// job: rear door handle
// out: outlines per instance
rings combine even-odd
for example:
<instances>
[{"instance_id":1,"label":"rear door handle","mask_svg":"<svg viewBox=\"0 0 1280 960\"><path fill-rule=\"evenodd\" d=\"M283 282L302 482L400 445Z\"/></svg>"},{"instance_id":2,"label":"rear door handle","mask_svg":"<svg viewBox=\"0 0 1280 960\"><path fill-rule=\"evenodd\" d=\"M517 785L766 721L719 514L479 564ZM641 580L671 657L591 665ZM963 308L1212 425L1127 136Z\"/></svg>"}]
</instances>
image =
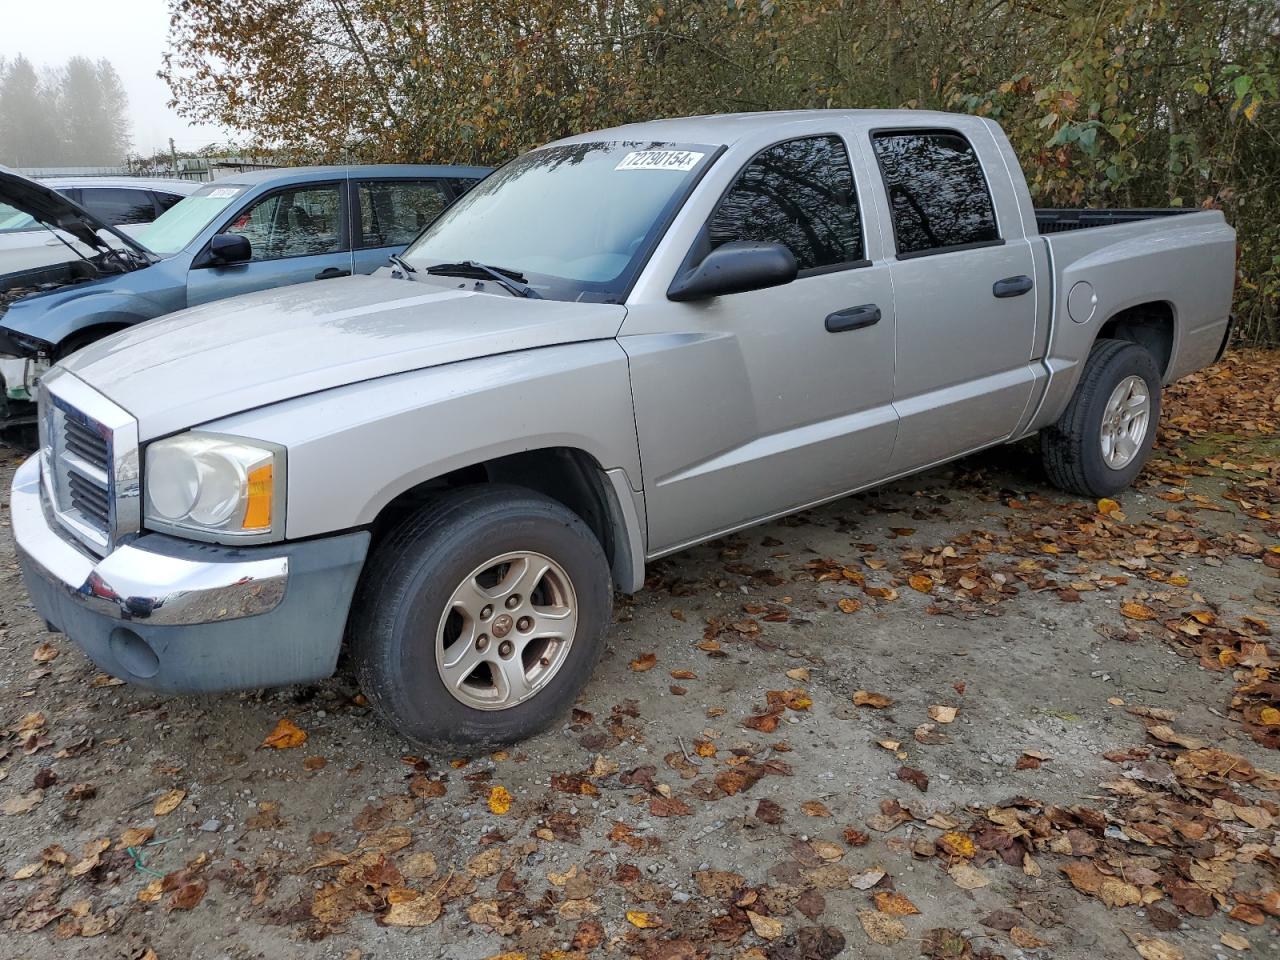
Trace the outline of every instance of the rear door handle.
<instances>
[{"instance_id":1,"label":"rear door handle","mask_svg":"<svg viewBox=\"0 0 1280 960\"><path fill-rule=\"evenodd\" d=\"M825 320L825 328L829 333L841 332L859 329L871 326L879 322L881 318L880 308L875 304L865 304L830 313Z\"/></svg>"},{"instance_id":2,"label":"rear door handle","mask_svg":"<svg viewBox=\"0 0 1280 960\"><path fill-rule=\"evenodd\" d=\"M315 279L320 280L337 278L351 275L351 270L334 267L330 267L321 271L315 275Z\"/></svg>"},{"instance_id":3,"label":"rear door handle","mask_svg":"<svg viewBox=\"0 0 1280 960\"><path fill-rule=\"evenodd\" d=\"M997 298L1009 298L1022 295L1033 289L1033 282L1031 278L1025 275L1021 275L1002 279L993 284L993 295Z\"/></svg>"}]
</instances>

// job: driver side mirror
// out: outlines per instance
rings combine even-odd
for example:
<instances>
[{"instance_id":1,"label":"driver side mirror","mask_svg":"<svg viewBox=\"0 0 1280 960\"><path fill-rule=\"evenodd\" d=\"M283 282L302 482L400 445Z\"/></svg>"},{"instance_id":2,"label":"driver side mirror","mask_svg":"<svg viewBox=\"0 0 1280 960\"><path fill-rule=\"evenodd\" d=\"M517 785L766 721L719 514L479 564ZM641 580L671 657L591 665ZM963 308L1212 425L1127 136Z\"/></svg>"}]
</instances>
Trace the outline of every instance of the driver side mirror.
<instances>
[{"instance_id":1,"label":"driver side mirror","mask_svg":"<svg viewBox=\"0 0 1280 960\"><path fill-rule=\"evenodd\" d=\"M708 253L698 265L676 278L668 289L667 296L670 301L684 302L761 289L791 283L798 274L797 261L785 244L747 241L736 241L721 245Z\"/></svg>"},{"instance_id":2,"label":"driver side mirror","mask_svg":"<svg viewBox=\"0 0 1280 960\"><path fill-rule=\"evenodd\" d=\"M249 239L243 235L223 233L214 236L209 242L209 255L214 265L222 265L238 263L249 261L252 257L252 248Z\"/></svg>"}]
</instances>

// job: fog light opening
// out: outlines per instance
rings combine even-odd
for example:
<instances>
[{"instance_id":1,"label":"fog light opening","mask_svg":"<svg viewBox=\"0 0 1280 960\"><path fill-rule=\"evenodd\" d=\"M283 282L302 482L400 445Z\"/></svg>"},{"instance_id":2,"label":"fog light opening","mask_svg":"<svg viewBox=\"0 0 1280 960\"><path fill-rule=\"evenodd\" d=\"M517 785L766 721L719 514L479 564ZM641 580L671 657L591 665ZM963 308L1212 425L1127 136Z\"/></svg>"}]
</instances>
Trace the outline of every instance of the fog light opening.
<instances>
[{"instance_id":1,"label":"fog light opening","mask_svg":"<svg viewBox=\"0 0 1280 960\"><path fill-rule=\"evenodd\" d=\"M157 654L147 642L139 634L125 627L118 627L111 631L109 640L110 648L113 657L123 670L134 677L144 679L154 677L159 671L159 659Z\"/></svg>"}]
</instances>

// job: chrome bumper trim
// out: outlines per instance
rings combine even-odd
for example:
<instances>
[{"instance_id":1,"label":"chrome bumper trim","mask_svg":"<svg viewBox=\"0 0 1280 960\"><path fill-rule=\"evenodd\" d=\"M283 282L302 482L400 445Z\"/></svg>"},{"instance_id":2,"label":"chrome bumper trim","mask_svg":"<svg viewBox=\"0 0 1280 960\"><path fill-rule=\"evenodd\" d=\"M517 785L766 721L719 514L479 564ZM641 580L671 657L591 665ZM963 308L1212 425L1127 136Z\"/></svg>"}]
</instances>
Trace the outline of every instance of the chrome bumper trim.
<instances>
[{"instance_id":1,"label":"chrome bumper trim","mask_svg":"<svg viewBox=\"0 0 1280 960\"><path fill-rule=\"evenodd\" d=\"M160 625L209 623L259 615L275 609L284 597L289 572L288 557L219 561L198 561L165 555L125 543L101 559L89 555L57 531L48 517L42 502L39 457L31 457L15 472L11 492L11 519L15 544L51 582L59 585L87 607L121 620L137 620Z\"/></svg>"}]
</instances>

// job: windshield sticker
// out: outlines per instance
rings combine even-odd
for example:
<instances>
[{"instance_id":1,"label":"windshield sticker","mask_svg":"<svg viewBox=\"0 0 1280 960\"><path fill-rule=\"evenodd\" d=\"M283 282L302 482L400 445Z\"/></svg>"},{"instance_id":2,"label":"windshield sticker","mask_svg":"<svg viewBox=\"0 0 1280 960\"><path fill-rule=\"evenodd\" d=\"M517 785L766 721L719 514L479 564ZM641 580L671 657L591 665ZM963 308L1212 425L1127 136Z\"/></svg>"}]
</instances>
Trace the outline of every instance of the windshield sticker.
<instances>
[{"instance_id":1,"label":"windshield sticker","mask_svg":"<svg viewBox=\"0 0 1280 960\"><path fill-rule=\"evenodd\" d=\"M706 154L700 152L673 150L647 150L628 153L616 166L615 170L670 170L684 172L691 171Z\"/></svg>"},{"instance_id":2,"label":"windshield sticker","mask_svg":"<svg viewBox=\"0 0 1280 960\"><path fill-rule=\"evenodd\" d=\"M218 199L226 199L235 197L241 190L235 187L215 188L205 195L211 198Z\"/></svg>"}]
</instances>

